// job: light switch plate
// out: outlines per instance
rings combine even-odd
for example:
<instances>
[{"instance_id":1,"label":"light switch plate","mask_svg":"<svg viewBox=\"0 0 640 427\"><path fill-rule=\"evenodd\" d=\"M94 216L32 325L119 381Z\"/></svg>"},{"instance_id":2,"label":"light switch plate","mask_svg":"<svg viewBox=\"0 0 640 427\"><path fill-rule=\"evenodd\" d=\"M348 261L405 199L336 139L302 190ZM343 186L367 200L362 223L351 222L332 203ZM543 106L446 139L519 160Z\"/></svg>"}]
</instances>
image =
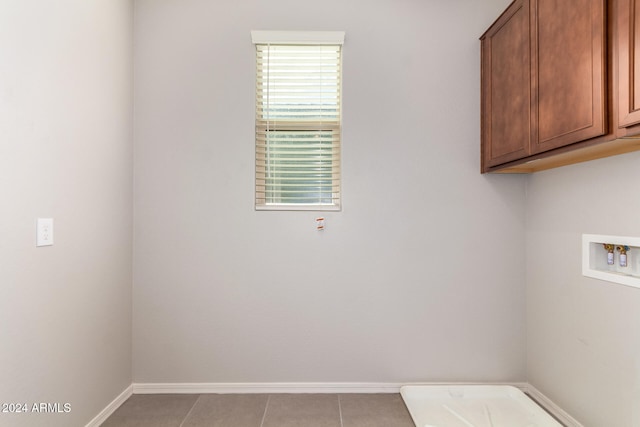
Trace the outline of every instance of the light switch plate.
<instances>
[{"instance_id":1,"label":"light switch plate","mask_svg":"<svg viewBox=\"0 0 640 427\"><path fill-rule=\"evenodd\" d=\"M53 245L53 218L37 218L37 226L36 247L49 246Z\"/></svg>"}]
</instances>

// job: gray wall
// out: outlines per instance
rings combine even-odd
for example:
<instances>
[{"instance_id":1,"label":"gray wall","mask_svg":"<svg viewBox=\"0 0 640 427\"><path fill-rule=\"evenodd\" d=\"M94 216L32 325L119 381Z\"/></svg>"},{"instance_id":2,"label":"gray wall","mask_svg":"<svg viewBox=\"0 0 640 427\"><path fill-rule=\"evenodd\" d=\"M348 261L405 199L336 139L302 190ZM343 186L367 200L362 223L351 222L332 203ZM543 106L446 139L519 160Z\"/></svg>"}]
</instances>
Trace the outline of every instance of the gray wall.
<instances>
[{"instance_id":1,"label":"gray wall","mask_svg":"<svg viewBox=\"0 0 640 427\"><path fill-rule=\"evenodd\" d=\"M131 383L131 243L132 239L131 46L132 7L127 0L61 0L54 2L30 0L3 0L0 7L0 402L72 404L70 414L0 414L0 425L21 426L84 426ZM54 217L54 247L35 248L35 218Z\"/></svg>"},{"instance_id":2,"label":"gray wall","mask_svg":"<svg viewBox=\"0 0 640 427\"><path fill-rule=\"evenodd\" d=\"M640 181L640 153L633 153L530 175L527 185L527 289L528 381L587 426L631 427L640 425L640 289L581 276L581 237L583 233L640 237L640 224L637 213L640 209L637 186Z\"/></svg>"},{"instance_id":3,"label":"gray wall","mask_svg":"<svg viewBox=\"0 0 640 427\"><path fill-rule=\"evenodd\" d=\"M524 178L479 175L479 37L507 4L507 0L481 1L286 1L139 0L135 2L135 93L134 382L284 382L525 381ZM249 33L252 29L346 30L344 54L343 212L326 214L326 231L316 232L313 212L254 212L253 202L255 53Z\"/></svg>"}]
</instances>

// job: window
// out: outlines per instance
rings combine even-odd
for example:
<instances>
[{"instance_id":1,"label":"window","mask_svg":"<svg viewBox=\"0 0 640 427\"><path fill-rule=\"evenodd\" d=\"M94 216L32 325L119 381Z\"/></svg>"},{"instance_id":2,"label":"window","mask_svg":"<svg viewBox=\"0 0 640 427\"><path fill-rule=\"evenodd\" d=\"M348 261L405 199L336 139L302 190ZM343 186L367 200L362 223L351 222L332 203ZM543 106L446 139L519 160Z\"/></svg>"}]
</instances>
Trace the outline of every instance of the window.
<instances>
[{"instance_id":1,"label":"window","mask_svg":"<svg viewBox=\"0 0 640 427\"><path fill-rule=\"evenodd\" d=\"M256 48L256 132L255 205L257 210L339 210L341 205L341 49L344 37L343 32L282 32L252 31L252 38Z\"/></svg>"}]
</instances>

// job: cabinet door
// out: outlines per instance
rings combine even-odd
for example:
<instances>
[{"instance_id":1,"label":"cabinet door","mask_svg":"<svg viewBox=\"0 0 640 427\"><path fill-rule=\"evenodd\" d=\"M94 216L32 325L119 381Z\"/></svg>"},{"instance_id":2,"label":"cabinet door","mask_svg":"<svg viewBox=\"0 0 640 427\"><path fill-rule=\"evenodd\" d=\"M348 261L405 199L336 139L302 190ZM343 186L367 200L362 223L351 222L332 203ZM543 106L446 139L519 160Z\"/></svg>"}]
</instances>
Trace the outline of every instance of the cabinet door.
<instances>
[{"instance_id":1,"label":"cabinet door","mask_svg":"<svg viewBox=\"0 0 640 427\"><path fill-rule=\"evenodd\" d=\"M530 72L529 49L530 43L529 0L518 0L513 3L482 37L482 171L485 172L487 168L525 157L529 154L530 132Z\"/></svg>"},{"instance_id":2,"label":"cabinet door","mask_svg":"<svg viewBox=\"0 0 640 427\"><path fill-rule=\"evenodd\" d=\"M605 0L532 0L532 68L533 104L538 106L533 111L534 131L532 153L542 152L606 134L606 95L605 4Z\"/></svg>"},{"instance_id":3,"label":"cabinet door","mask_svg":"<svg viewBox=\"0 0 640 427\"><path fill-rule=\"evenodd\" d=\"M619 127L627 127L640 123L640 0L620 0L618 11L618 32L617 36L618 50L619 101Z\"/></svg>"}]
</instances>

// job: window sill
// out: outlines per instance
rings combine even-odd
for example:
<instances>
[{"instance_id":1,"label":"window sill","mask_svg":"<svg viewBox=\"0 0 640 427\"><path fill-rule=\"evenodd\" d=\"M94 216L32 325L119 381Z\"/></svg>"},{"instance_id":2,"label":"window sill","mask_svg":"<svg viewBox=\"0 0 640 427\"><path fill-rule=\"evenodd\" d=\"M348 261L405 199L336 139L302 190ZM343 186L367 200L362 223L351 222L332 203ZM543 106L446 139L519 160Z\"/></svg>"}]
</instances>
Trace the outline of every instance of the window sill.
<instances>
[{"instance_id":1,"label":"window sill","mask_svg":"<svg viewBox=\"0 0 640 427\"><path fill-rule=\"evenodd\" d=\"M259 205L255 206L255 211L323 211L321 212L330 211L340 211L342 206L336 205L308 204L267 204L265 205Z\"/></svg>"}]
</instances>

